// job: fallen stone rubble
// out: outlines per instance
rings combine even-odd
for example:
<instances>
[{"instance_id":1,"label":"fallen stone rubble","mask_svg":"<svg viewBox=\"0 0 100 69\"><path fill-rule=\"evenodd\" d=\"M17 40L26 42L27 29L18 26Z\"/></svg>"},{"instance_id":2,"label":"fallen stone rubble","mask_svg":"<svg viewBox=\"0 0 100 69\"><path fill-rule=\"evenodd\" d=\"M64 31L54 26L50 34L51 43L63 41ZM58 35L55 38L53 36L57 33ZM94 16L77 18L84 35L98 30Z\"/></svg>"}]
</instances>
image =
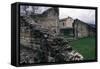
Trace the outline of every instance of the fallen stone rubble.
<instances>
[{"instance_id":1,"label":"fallen stone rubble","mask_svg":"<svg viewBox=\"0 0 100 69\"><path fill-rule=\"evenodd\" d=\"M41 34L41 36L39 34L39 32L36 34L35 33L33 39L34 37L34 39L31 44L32 45L31 48L27 49L29 47L23 47L23 46L22 44L23 49L22 47L20 54L21 58L20 61L21 59L20 63L33 63L48 62L61 62L72 61L76 61L83 60L83 56L79 53L72 49L72 47L67 43L69 42L63 39L65 38L55 37L52 38L48 36L50 35L46 34L43 34L45 33ZM40 37L37 36L39 35L40 36Z\"/></svg>"},{"instance_id":2,"label":"fallen stone rubble","mask_svg":"<svg viewBox=\"0 0 100 69\"><path fill-rule=\"evenodd\" d=\"M75 61L79 61L84 59L82 55L76 51L74 50L73 49L68 43L69 43L67 40L60 36L54 36L50 34L48 30L45 31L45 29L39 28L35 28L31 26L31 37L27 39L28 38L21 38L20 36L20 63L22 64L26 63L24 64L31 63L29 64L34 63L49 62L60 62ZM28 40L28 44L27 42Z\"/></svg>"}]
</instances>

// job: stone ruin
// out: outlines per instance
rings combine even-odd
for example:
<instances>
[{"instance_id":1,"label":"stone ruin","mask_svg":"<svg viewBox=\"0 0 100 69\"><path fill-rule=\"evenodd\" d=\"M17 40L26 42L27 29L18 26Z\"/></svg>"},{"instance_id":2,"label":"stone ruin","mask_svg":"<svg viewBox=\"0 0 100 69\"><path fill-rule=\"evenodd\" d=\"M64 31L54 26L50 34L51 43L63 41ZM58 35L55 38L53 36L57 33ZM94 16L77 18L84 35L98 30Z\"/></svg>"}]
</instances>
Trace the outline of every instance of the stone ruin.
<instances>
[{"instance_id":1,"label":"stone ruin","mask_svg":"<svg viewBox=\"0 0 100 69\"><path fill-rule=\"evenodd\" d=\"M29 39L25 39L20 37L20 61L21 64L33 63L50 62L61 62L74 61L78 61L83 60L83 56L81 54L74 50L73 49L68 43L69 43L65 38L64 40L63 36L54 36L49 33L49 30L41 28L41 26L37 24L36 25L34 21L33 20L34 24L32 24L27 21L26 22L24 18L22 18L20 19L24 21L21 22L28 23L27 26L28 24L29 28L30 32L31 30ZM26 43L28 42L29 40L29 43ZM25 40L26 42L24 42Z\"/></svg>"}]
</instances>

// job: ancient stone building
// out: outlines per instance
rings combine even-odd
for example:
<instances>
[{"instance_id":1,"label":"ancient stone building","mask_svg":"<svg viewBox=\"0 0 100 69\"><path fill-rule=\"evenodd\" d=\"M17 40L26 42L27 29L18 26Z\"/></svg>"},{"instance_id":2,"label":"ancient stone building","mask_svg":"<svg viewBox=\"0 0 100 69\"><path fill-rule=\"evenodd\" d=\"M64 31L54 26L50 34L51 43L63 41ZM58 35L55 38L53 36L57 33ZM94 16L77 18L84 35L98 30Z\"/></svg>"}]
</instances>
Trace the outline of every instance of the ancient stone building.
<instances>
[{"instance_id":1,"label":"ancient stone building","mask_svg":"<svg viewBox=\"0 0 100 69\"><path fill-rule=\"evenodd\" d=\"M95 35L95 25L89 24L77 19L75 20L74 21L73 26L74 30L74 34L75 38L80 38L84 37L91 36Z\"/></svg>"},{"instance_id":2,"label":"ancient stone building","mask_svg":"<svg viewBox=\"0 0 100 69\"><path fill-rule=\"evenodd\" d=\"M38 30L42 30L40 31L43 32L45 33L45 32L49 34L54 36L59 34L59 30L58 26L59 18L58 19L59 15L59 11L58 8L50 8L41 13L40 14L26 15L20 17L20 37L22 40L20 42L27 46L27 45L30 46L29 44L31 44L30 41L31 43L32 34L32 30L35 30L33 29L37 30L36 29Z\"/></svg>"},{"instance_id":3,"label":"ancient stone building","mask_svg":"<svg viewBox=\"0 0 100 69\"><path fill-rule=\"evenodd\" d=\"M41 25L41 29L42 28L49 30L49 33L55 35L59 34L59 30L58 26L59 20L59 9L57 8L50 8L48 9L42 13L40 14L32 15L33 20L37 23Z\"/></svg>"},{"instance_id":4,"label":"ancient stone building","mask_svg":"<svg viewBox=\"0 0 100 69\"><path fill-rule=\"evenodd\" d=\"M72 25L74 20L70 17L66 17L68 18L60 19L60 27L63 28L72 28L73 26Z\"/></svg>"},{"instance_id":5,"label":"ancient stone building","mask_svg":"<svg viewBox=\"0 0 100 69\"><path fill-rule=\"evenodd\" d=\"M73 22L74 20L70 17L62 19L59 21L60 31L62 35L63 35L70 36L68 37L73 36Z\"/></svg>"}]
</instances>

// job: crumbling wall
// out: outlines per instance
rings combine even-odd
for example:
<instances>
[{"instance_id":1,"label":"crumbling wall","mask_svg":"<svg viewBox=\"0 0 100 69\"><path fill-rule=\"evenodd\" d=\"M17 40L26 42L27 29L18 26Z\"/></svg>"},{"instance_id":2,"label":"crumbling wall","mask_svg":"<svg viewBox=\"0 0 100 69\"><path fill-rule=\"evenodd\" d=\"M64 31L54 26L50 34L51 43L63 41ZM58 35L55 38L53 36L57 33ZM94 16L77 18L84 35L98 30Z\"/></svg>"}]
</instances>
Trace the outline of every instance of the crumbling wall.
<instances>
[{"instance_id":1,"label":"crumbling wall","mask_svg":"<svg viewBox=\"0 0 100 69\"><path fill-rule=\"evenodd\" d=\"M59 25L58 27L59 20L58 16L59 14L57 8L50 8L52 9L48 10L42 14L41 15L27 16L21 16L20 19L20 63L22 64L33 63L50 62L59 62L76 61L83 60L83 56L79 53L74 50L73 49L68 43L68 41L62 36L57 35L60 34L59 31Z\"/></svg>"},{"instance_id":2,"label":"crumbling wall","mask_svg":"<svg viewBox=\"0 0 100 69\"><path fill-rule=\"evenodd\" d=\"M83 56L79 53L74 50L73 49L68 43L69 42L62 37L58 36L52 36L48 31L50 30L46 30L40 27L41 28L37 28L38 25L34 24L27 23L24 18L21 18L22 22L20 23L24 23L21 25L21 29L22 27L25 31L23 32L23 36L21 31L20 36L21 34L20 39L20 62L21 64L34 63L49 62L63 62L72 61L76 61L83 60ZM25 24L23 27L22 25L24 24L25 22ZM28 36L26 35L29 34ZM28 32L25 32L26 31ZM22 38L23 37L25 38Z\"/></svg>"}]
</instances>

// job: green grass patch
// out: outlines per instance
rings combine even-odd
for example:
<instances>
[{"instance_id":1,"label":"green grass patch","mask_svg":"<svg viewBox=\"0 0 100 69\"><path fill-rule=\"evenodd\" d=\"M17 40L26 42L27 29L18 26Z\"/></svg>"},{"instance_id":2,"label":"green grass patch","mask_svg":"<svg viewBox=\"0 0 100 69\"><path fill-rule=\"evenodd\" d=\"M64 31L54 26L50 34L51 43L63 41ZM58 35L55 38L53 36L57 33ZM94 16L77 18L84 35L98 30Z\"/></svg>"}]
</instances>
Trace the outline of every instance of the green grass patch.
<instances>
[{"instance_id":1,"label":"green grass patch","mask_svg":"<svg viewBox=\"0 0 100 69\"><path fill-rule=\"evenodd\" d=\"M86 37L88 38L83 38L70 42L70 44L73 48L74 49L83 55L85 61L86 60L94 60L95 58L95 37Z\"/></svg>"}]
</instances>

